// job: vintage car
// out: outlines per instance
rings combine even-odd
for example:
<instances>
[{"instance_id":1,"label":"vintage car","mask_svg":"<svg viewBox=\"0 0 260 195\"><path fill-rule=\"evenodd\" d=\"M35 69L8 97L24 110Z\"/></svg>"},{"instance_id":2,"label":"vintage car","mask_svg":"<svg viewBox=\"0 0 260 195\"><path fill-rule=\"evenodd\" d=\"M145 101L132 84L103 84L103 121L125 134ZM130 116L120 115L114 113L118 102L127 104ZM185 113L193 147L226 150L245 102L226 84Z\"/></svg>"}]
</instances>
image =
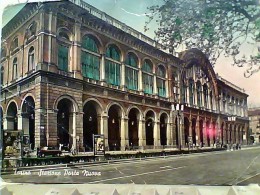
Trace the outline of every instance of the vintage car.
<instances>
[{"instance_id":1,"label":"vintage car","mask_svg":"<svg viewBox=\"0 0 260 195\"><path fill-rule=\"evenodd\" d=\"M63 152L59 150L52 147L43 147L43 148L39 150L37 155L40 157L51 156L60 156L62 153Z\"/></svg>"}]
</instances>

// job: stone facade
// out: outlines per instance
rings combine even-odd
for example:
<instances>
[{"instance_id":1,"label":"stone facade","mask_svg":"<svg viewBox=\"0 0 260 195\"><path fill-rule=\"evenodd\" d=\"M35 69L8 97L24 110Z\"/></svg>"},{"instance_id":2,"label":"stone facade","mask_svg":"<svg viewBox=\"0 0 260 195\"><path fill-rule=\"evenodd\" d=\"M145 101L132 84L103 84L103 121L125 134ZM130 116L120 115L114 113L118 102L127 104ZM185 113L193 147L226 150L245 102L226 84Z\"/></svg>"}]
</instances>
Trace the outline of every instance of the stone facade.
<instances>
[{"instance_id":1,"label":"stone facade","mask_svg":"<svg viewBox=\"0 0 260 195\"><path fill-rule=\"evenodd\" d=\"M76 146L82 151L92 149L92 134L104 134L106 150L123 150L128 146L141 147L145 149L169 147L188 147L188 144L211 146L218 142L222 144L233 143L246 143L248 127L247 106L247 95L243 90L215 74L214 70L204 54L196 49L182 52L178 58L162 50L160 45L149 38L82 1L76 1L77 5L69 1L61 2L29 3L3 28L1 67L3 81L1 95L1 106L3 130L17 130L29 135L33 147L68 145L69 147ZM96 60L93 70L99 72L93 77L88 75L92 69L83 70L83 56L84 52L91 59ZM84 50L84 37L90 38L90 42L93 50ZM128 59L135 59L135 67L129 65ZM185 106L183 111L174 109L178 105ZM143 69L144 63L152 69ZM120 68L110 70L107 66ZM115 51L119 59L113 58ZM133 77L129 79L130 72ZM88 64L88 68L93 67Z\"/></svg>"}]
</instances>

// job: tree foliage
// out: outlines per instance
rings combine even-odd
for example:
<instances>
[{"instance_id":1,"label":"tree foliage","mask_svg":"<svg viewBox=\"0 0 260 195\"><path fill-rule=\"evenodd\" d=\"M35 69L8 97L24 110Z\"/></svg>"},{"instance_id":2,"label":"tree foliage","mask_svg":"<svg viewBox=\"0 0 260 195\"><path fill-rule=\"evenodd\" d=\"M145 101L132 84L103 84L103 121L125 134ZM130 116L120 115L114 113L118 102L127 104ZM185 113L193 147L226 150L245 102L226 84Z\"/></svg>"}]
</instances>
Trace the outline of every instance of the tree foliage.
<instances>
[{"instance_id":1,"label":"tree foliage","mask_svg":"<svg viewBox=\"0 0 260 195\"><path fill-rule=\"evenodd\" d=\"M260 54L250 54L246 57L245 55L241 55L240 51L243 44L251 44L256 48L260 40L260 0L162 0L164 1L163 5L155 5L148 8L153 14L149 15L149 19L146 24L145 28L147 30L151 21L154 20L159 24L159 28L155 32L158 41L171 51L177 50L179 46L184 46L188 49L196 47L202 50L209 58L213 66L221 55L234 58L233 59L234 64L241 66L250 66L245 75L247 77L251 76L254 72L260 70Z\"/></svg>"}]
</instances>

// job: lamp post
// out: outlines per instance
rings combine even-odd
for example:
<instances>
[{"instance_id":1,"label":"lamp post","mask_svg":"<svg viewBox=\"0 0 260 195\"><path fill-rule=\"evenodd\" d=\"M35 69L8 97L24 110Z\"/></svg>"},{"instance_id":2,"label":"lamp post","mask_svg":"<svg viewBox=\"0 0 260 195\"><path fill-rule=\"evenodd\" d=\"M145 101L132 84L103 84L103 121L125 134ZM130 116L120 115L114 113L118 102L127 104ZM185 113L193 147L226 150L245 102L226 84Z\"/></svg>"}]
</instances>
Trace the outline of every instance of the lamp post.
<instances>
[{"instance_id":1,"label":"lamp post","mask_svg":"<svg viewBox=\"0 0 260 195\"><path fill-rule=\"evenodd\" d=\"M181 123L180 119L182 115L182 113L184 109L184 105L182 104L176 103L178 104L173 104L172 107L172 111L176 113L177 119L177 124L178 130L177 128L178 136L178 147L181 152L182 144L182 128L180 127Z\"/></svg>"}]
</instances>

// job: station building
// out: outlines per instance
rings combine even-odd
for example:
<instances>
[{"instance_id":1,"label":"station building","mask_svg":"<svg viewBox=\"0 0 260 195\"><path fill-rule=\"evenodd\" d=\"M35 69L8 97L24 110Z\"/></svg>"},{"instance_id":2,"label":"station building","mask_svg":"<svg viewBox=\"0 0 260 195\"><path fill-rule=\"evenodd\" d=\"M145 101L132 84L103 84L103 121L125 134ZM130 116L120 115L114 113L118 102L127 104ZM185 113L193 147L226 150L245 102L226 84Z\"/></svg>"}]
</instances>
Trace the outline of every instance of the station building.
<instances>
[{"instance_id":1,"label":"station building","mask_svg":"<svg viewBox=\"0 0 260 195\"><path fill-rule=\"evenodd\" d=\"M56 146L60 144L77 147L82 151L92 150L93 142L92 134L104 134L106 150L123 150L128 146L133 146L144 149L184 147L190 145L213 146L217 143L225 144L230 143L247 143L248 122L247 105L247 95L244 90L229 82L215 73L207 57L199 49L192 49L179 53L178 57L168 52L158 43L146 36L99 10L80 0L75 1L32 3L27 4L2 28L1 53L1 101L2 131L15 130L29 136L32 149L45 146Z\"/></svg>"}]
</instances>

